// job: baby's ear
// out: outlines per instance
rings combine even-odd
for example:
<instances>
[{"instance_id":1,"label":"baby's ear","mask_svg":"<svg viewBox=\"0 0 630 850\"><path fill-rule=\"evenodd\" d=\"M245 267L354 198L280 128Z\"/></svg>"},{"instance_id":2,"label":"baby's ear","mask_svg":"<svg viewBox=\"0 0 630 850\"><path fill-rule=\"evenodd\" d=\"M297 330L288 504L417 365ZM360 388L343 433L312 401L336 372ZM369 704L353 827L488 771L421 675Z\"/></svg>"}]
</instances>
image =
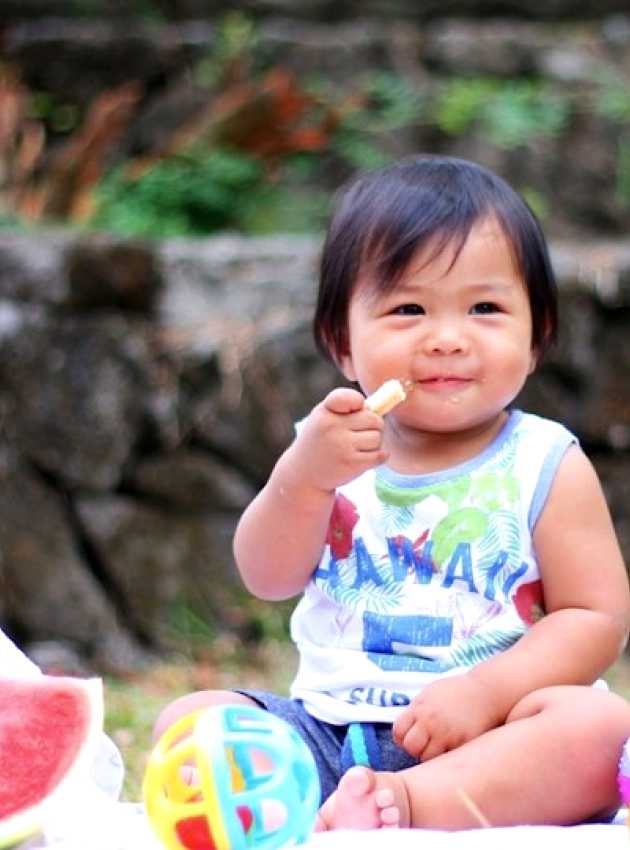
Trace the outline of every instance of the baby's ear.
<instances>
[{"instance_id":1,"label":"baby's ear","mask_svg":"<svg viewBox=\"0 0 630 850\"><path fill-rule=\"evenodd\" d=\"M533 348L530 355L530 362L528 371L528 375L531 375L536 369L538 365L539 357L539 352L537 349Z\"/></svg>"}]
</instances>

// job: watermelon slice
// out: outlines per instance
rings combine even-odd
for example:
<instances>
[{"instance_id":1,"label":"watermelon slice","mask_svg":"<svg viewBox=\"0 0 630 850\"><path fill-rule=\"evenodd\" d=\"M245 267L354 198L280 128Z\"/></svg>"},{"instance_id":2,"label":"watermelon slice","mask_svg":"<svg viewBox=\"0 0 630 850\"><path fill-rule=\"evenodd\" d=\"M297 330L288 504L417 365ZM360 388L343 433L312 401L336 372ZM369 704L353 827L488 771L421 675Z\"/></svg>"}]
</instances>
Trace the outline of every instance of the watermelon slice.
<instances>
[{"instance_id":1,"label":"watermelon slice","mask_svg":"<svg viewBox=\"0 0 630 850\"><path fill-rule=\"evenodd\" d=\"M100 679L78 679L66 677L43 676L27 680L0 679L0 848L9 847L42 828L48 811L77 778L89 776L103 726L103 708L102 685Z\"/></svg>"}]
</instances>

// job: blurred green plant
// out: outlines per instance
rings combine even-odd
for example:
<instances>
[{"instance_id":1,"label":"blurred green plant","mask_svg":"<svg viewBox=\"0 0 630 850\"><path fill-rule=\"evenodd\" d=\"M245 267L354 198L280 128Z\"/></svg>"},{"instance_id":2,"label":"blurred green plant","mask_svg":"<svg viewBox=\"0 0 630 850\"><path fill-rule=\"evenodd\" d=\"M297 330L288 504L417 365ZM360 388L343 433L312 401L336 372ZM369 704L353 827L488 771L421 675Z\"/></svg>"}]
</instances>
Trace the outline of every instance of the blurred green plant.
<instances>
[{"instance_id":1,"label":"blurred green plant","mask_svg":"<svg viewBox=\"0 0 630 850\"><path fill-rule=\"evenodd\" d=\"M295 605L295 599L284 602L264 603L242 590L236 591L229 603L234 630L242 638L235 643L246 653L250 651L252 646L269 641L287 641L289 634L289 617ZM207 614L201 614L189 600L180 599L170 609L167 628L169 638L177 652L192 658L198 657L221 640L220 632Z\"/></svg>"},{"instance_id":2,"label":"blurred green plant","mask_svg":"<svg viewBox=\"0 0 630 850\"><path fill-rule=\"evenodd\" d=\"M256 54L257 32L253 22L248 16L239 11L231 11L222 17L217 24L215 38L206 55L197 62L193 70L193 78L197 85L208 88L213 88L229 79L245 76L246 68Z\"/></svg>"},{"instance_id":3,"label":"blurred green plant","mask_svg":"<svg viewBox=\"0 0 630 850\"><path fill-rule=\"evenodd\" d=\"M593 111L597 114L616 124L630 124L630 95L628 88L627 80L609 71L599 69L594 75L593 81L595 89L595 96L593 100Z\"/></svg>"},{"instance_id":4,"label":"blurred green plant","mask_svg":"<svg viewBox=\"0 0 630 850\"><path fill-rule=\"evenodd\" d=\"M78 105L70 102L61 102L46 91L34 91L29 95L26 113L30 119L41 121L50 132L60 134L69 133L78 126L82 117Z\"/></svg>"},{"instance_id":5,"label":"blurred green plant","mask_svg":"<svg viewBox=\"0 0 630 850\"><path fill-rule=\"evenodd\" d=\"M300 187L300 181L306 170L303 156L283 164L283 180L269 180L261 161L246 153L217 148L209 150L195 151L157 161L142 175L132 180L122 167L109 175L97 188L95 195L97 213L89 223L90 229L100 228L127 235L158 237L184 235L206 235L211 232L234 229L251 234L263 234L281 231L297 233L321 229L326 219L330 203L329 193L315 188Z\"/></svg>"},{"instance_id":6,"label":"blurred green plant","mask_svg":"<svg viewBox=\"0 0 630 850\"><path fill-rule=\"evenodd\" d=\"M520 193L536 215L543 222L548 218L550 211L549 202L540 191L530 186L520 187Z\"/></svg>"},{"instance_id":7,"label":"blurred green plant","mask_svg":"<svg viewBox=\"0 0 630 850\"><path fill-rule=\"evenodd\" d=\"M181 600L173 605L169 615L168 630L172 637L175 644L183 649L187 649L192 653L195 647L207 645L211 645L216 636L216 630L208 618L198 615L185 601Z\"/></svg>"},{"instance_id":8,"label":"blurred green plant","mask_svg":"<svg viewBox=\"0 0 630 850\"><path fill-rule=\"evenodd\" d=\"M359 102L362 106L355 111L349 111L343 126L368 133L377 133L400 129L420 122L429 97L409 80L395 73L379 71L366 75L361 84Z\"/></svg>"},{"instance_id":9,"label":"blurred green plant","mask_svg":"<svg viewBox=\"0 0 630 850\"><path fill-rule=\"evenodd\" d=\"M616 187L618 200L623 204L630 205L630 140L621 140L618 146L617 157L617 166L616 170L617 174Z\"/></svg>"},{"instance_id":10,"label":"blurred green plant","mask_svg":"<svg viewBox=\"0 0 630 850\"><path fill-rule=\"evenodd\" d=\"M533 139L558 135L567 125L573 108L571 97L561 95L544 82L529 80L505 80L487 77L449 80L443 83L435 98L431 116L438 128L448 135L461 135L476 129L490 141L502 148L513 148L527 143Z\"/></svg>"},{"instance_id":11,"label":"blurred green plant","mask_svg":"<svg viewBox=\"0 0 630 850\"><path fill-rule=\"evenodd\" d=\"M252 156L221 149L206 151L191 151L158 161L138 178L130 178L123 168L119 168L102 181L96 192L97 212L89 226L138 236L196 235L239 226L249 193L258 188L262 179L262 167Z\"/></svg>"},{"instance_id":12,"label":"blurred green plant","mask_svg":"<svg viewBox=\"0 0 630 850\"><path fill-rule=\"evenodd\" d=\"M383 144L384 138L398 130L419 124L427 105L427 96L406 79L392 72L376 72L365 75L359 83L358 91L354 98L354 105L340 110L340 121L331 139L331 150L340 160L354 169L373 169L384 165L392 159L392 155Z\"/></svg>"}]
</instances>

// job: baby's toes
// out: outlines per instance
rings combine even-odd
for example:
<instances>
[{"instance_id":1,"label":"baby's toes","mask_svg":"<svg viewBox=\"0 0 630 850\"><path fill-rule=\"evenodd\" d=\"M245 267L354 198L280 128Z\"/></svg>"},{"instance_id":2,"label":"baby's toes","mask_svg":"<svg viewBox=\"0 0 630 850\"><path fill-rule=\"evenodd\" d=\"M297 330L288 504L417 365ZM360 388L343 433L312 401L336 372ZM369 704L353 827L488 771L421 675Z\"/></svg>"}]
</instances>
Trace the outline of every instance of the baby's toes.
<instances>
[{"instance_id":1,"label":"baby's toes","mask_svg":"<svg viewBox=\"0 0 630 850\"><path fill-rule=\"evenodd\" d=\"M393 790L387 787L384 787L377 790L375 794L375 802L379 812L379 818L382 826L391 828L399 826L400 818L400 812L394 801L395 800Z\"/></svg>"}]
</instances>

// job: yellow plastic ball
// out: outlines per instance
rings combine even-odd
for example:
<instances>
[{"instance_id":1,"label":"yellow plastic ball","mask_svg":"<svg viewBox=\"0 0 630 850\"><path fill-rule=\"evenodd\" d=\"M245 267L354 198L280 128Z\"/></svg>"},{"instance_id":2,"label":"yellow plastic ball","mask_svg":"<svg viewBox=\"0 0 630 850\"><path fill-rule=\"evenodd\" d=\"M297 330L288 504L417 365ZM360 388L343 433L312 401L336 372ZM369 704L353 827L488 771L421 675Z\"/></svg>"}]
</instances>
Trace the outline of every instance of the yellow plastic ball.
<instances>
[{"instance_id":1,"label":"yellow plastic ball","mask_svg":"<svg viewBox=\"0 0 630 850\"><path fill-rule=\"evenodd\" d=\"M155 747L148 761L143 786L143 795L147 814L156 833L168 850L273 850L289 843L299 843L308 837L315 819L320 797L319 780L312 755L298 733L282 720L256 706L213 706L196 711L169 727ZM285 815L274 826L266 822L265 805L271 801L281 807Z\"/></svg>"}]
</instances>

